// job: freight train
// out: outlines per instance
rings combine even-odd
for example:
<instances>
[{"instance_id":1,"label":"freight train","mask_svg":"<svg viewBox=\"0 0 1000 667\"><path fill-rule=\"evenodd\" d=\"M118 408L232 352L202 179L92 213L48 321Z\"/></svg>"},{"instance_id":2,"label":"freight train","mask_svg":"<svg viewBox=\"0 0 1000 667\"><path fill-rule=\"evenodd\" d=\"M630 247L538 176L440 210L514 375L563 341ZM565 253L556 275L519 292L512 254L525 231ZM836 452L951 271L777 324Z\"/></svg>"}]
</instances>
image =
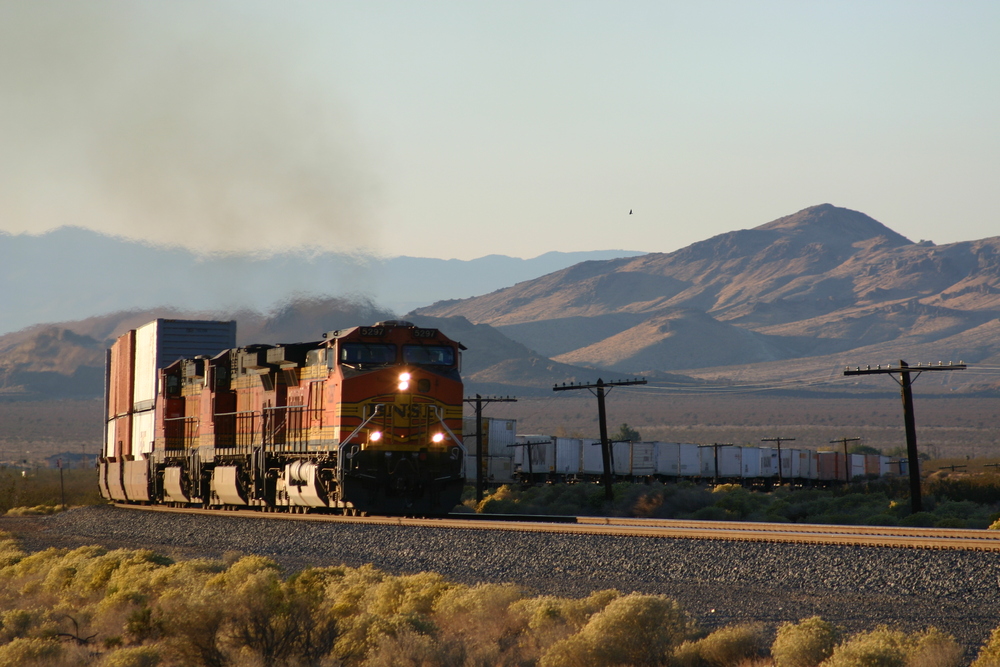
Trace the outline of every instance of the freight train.
<instances>
[{"instance_id":1,"label":"freight train","mask_svg":"<svg viewBox=\"0 0 1000 667\"><path fill-rule=\"evenodd\" d=\"M734 445L705 445L670 442L618 442L611 443L610 461L615 479L634 481L662 480L734 483L750 486L770 487L779 481L802 486L828 486L855 480L908 475L907 461L876 454L855 454L787 447L778 448ZM604 476L600 440L543 435L517 435L515 420L484 418L483 425L486 479L493 485L518 482L530 484L569 482L597 482ZM470 443L466 474L471 483L475 483L475 420L467 418L465 422L465 442Z\"/></svg>"},{"instance_id":2,"label":"freight train","mask_svg":"<svg viewBox=\"0 0 1000 667\"><path fill-rule=\"evenodd\" d=\"M106 425L104 451L99 463L99 484L103 497L118 502L226 508L255 507L263 511L367 513L419 515L445 514L461 501L466 451L461 438L463 395L460 367L462 345L434 329L393 320L327 332L321 341L295 344L235 346L235 322L160 319L122 335L108 351L106 369Z\"/></svg>"}]
</instances>

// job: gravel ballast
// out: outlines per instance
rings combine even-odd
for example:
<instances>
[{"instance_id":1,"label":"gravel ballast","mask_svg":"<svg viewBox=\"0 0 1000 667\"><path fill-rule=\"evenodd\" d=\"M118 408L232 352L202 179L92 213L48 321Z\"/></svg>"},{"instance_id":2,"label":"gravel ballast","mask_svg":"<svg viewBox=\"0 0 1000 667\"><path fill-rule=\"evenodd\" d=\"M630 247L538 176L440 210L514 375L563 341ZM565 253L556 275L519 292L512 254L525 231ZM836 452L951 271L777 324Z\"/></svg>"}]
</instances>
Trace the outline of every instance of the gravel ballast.
<instances>
[{"instance_id":1,"label":"gravel ballast","mask_svg":"<svg viewBox=\"0 0 1000 667\"><path fill-rule=\"evenodd\" d=\"M174 558L221 557L228 552L269 556L291 572L309 566L370 564L394 574L434 571L460 583L514 583L536 593L578 597L607 588L669 595L679 601L699 622L710 628L740 621L762 622L769 626L817 615L855 632L886 624L913 631L932 625L956 636L971 657L1000 621L1000 554L989 552L784 544L729 541L532 533L316 522L230 516L181 515L96 505L47 517L1 518L0 529L18 535L26 551L96 544L111 548L147 548Z\"/></svg>"}]
</instances>

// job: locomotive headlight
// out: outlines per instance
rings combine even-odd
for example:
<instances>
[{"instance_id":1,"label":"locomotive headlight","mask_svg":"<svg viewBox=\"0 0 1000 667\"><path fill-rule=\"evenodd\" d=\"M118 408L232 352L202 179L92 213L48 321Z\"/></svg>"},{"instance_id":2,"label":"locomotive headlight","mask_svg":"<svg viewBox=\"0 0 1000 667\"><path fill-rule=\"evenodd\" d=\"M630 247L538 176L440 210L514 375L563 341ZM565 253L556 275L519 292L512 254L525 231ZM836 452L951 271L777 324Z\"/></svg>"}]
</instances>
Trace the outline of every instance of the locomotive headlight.
<instances>
[{"instance_id":1,"label":"locomotive headlight","mask_svg":"<svg viewBox=\"0 0 1000 667\"><path fill-rule=\"evenodd\" d=\"M382 431L372 431L369 436L369 440L372 442L379 442L382 437Z\"/></svg>"},{"instance_id":2,"label":"locomotive headlight","mask_svg":"<svg viewBox=\"0 0 1000 667\"><path fill-rule=\"evenodd\" d=\"M398 388L401 391L406 391L409 386L409 382L411 378L411 374L408 372L404 372L399 375L399 379Z\"/></svg>"},{"instance_id":3,"label":"locomotive headlight","mask_svg":"<svg viewBox=\"0 0 1000 667\"><path fill-rule=\"evenodd\" d=\"M434 443L442 443L445 438L444 434L440 432L433 434L432 438L431 438Z\"/></svg>"}]
</instances>

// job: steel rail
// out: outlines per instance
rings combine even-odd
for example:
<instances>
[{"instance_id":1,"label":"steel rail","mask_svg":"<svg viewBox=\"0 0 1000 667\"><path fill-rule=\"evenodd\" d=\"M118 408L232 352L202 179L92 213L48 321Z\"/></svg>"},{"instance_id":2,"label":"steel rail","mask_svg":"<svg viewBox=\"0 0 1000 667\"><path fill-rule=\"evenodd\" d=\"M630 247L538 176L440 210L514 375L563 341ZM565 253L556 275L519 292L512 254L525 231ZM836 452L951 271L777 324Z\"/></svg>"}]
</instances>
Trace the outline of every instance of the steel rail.
<instances>
[{"instance_id":1,"label":"steel rail","mask_svg":"<svg viewBox=\"0 0 1000 667\"><path fill-rule=\"evenodd\" d=\"M301 514L278 512L263 512L253 509L227 509L175 508L152 505L117 505L131 509L158 512L196 514L366 525L381 525L564 534L642 537L658 539L694 539L823 545L839 545L944 550L1000 551L1000 533L985 530L911 528L770 523L691 521L590 517L576 517L574 522L539 522L504 520L486 520L474 515L464 518L459 515L443 518L421 518L390 516L357 517L325 514Z\"/></svg>"}]
</instances>

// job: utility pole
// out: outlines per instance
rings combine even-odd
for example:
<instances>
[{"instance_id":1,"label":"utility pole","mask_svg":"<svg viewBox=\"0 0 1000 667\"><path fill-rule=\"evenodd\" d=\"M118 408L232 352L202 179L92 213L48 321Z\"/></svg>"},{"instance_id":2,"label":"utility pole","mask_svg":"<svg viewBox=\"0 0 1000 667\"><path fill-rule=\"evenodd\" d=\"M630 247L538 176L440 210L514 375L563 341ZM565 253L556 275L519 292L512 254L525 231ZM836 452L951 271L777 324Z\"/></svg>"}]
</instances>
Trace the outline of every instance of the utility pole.
<instances>
[{"instance_id":1,"label":"utility pole","mask_svg":"<svg viewBox=\"0 0 1000 667\"><path fill-rule=\"evenodd\" d=\"M899 360L899 366L894 368L888 363L884 369L880 365L873 369L870 365L863 369L859 366L852 370L848 367L844 372L844 376L883 374L888 374L900 385L909 465L909 475L911 498L911 511L914 513L922 511L919 465L911 387L911 373L918 375L925 371L948 371L966 369L965 363L943 365L940 361L937 365L922 365L918 363L916 367L910 367L905 361ZM899 374L898 380L894 374Z\"/></svg>"},{"instance_id":2,"label":"utility pole","mask_svg":"<svg viewBox=\"0 0 1000 667\"><path fill-rule=\"evenodd\" d=\"M515 402L518 400L513 397L483 397L478 394L473 398L465 398L463 402L475 405L476 419L476 434L477 438L476 457L476 493L477 503L482 501L484 493L485 481L483 471L487 461L484 457L482 411L484 405L495 402Z\"/></svg>"},{"instance_id":3,"label":"utility pole","mask_svg":"<svg viewBox=\"0 0 1000 667\"><path fill-rule=\"evenodd\" d=\"M636 379L625 381L605 382L599 378L595 384L565 384L553 386L553 391L560 391L586 389L596 396L598 400L599 426L602 451L603 475L603 483L605 487L605 497L609 502L613 500L610 445L608 441L605 404L606 388L618 386L643 385L648 383L645 379Z\"/></svg>"},{"instance_id":4,"label":"utility pole","mask_svg":"<svg viewBox=\"0 0 1000 667\"><path fill-rule=\"evenodd\" d=\"M779 487L783 485L783 475L781 459L781 441L794 441L796 438L771 437L773 438L762 438L761 442L777 442L778 474Z\"/></svg>"},{"instance_id":5,"label":"utility pole","mask_svg":"<svg viewBox=\"0 0 1000 667\"><path fill-rule=\"evenodd\" d=\"M853 441L860 441L861 437L844 437L844 438L828 441L832 444L843 443L845 458L845 482L851 482L851 466L847 443Z\"/></svg>"}]
</instances>

